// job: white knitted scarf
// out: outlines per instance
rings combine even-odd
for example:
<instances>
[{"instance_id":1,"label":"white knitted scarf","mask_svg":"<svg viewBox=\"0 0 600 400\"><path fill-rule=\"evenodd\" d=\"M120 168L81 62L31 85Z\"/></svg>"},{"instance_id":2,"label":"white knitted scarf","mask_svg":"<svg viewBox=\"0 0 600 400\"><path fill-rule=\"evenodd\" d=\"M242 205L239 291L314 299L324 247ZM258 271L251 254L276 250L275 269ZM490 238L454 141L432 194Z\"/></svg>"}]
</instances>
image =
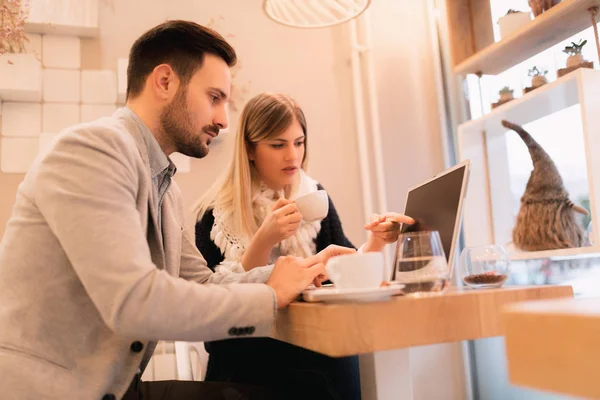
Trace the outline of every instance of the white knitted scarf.
<instances>
[{"instance_id":1,"label":"white knitted scarf","mask_svg":"<svg viewBox=\"0 0 600 400\"><path fill-rule=\"evenodd\" d=\"M210 236L212 241L217 245L224 257L223 262L214 269L218 272L245 272L241 264L241 259L250 242L243 234L235 231L232 219L235 215L226 215L217 204L213 210L214 222ZM316 254L316 245L315 240L321 228L321 221L309 223L303 220L295 234L283 240L273 248L269 262L274 262L276 257L280 255L290 255L300 257L308 257ZM260 223L267 217L276 201L283 196L283 191L276 191L261 183L260 189L253 198L252 204L255 215ZM304 171L300 169L300 180L297 192L293 197L296 198L318 190L317 182L308 176Z\"/></svg>"}]
</instances>

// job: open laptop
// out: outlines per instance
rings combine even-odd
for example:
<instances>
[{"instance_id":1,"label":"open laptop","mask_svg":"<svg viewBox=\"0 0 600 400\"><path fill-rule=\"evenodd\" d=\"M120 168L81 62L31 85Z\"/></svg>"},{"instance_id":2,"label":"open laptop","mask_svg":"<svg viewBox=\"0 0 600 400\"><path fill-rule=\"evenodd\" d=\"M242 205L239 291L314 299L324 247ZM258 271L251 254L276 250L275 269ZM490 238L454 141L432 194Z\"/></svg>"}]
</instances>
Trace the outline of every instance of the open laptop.
<instances>
[{"instance_id":1,"label":"open laptop","mask_svg":"<svg viewBox=\"0 0 600 400\"><path fill-rule=\"evenodd\" d=\"M468 178L470 169L470 161L466 160L434 176L430 179L408 190L405 207L404 214L414 218L418 223L414 225L403 225L402 232L425 230L435 230L439 232L447 262L451 266L459 236L462 215L463 201L466 194ZM328 290L310 288L303 291L301 296L303 300L311 302L324 301L361 300L360 296L374 296L385 297L386 293L378 294L374 292L355 293L354 297ZM395 281L399 246L396 246L391 281ZM389 287L384 290L394 291L394 287ZM401 292L401 288L396 288L398 293ZM398 294L390 292L386 295Z\"/></svg>"},{"instance_id":2,"label":"open laptop","mask_svg":"<svg viewBox=\"0 0 600 400\"><path fill-rule=\"evenodd\" d=\"M463 202L466 195L468 179L470 168L470 161L466 160L434 176L428 180L408 190L404 213L418 221L415 225L403 225L402 232L426 230L431 231L438 231L449 267L451 268L458 241L462 216ZM398 252L401 246L396 246L391 279L393 282L396 278Z\"/></svg>"}]
</instances>

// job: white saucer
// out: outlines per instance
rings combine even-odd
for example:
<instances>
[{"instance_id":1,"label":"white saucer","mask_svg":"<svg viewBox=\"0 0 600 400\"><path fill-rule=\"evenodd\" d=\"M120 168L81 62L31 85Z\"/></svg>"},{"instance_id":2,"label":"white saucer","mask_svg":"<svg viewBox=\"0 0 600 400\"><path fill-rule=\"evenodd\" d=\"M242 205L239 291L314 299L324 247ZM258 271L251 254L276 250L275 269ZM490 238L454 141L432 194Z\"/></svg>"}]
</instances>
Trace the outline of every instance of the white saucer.
<instances>
[{"instance_id":1,"label":"white saucer","mask_svg":"<svg viewBox=\"0 0 600 400\"><path fill-rule=\"evenodd\" d=\"M333 287L318 288L305 290L302 294L304 300L308 302L362 302L386 300L396 295L402 294L405 285L401 284L394 284L396 285L376 288L358 289L340 289Z\"/></svg>"}]
</instances>

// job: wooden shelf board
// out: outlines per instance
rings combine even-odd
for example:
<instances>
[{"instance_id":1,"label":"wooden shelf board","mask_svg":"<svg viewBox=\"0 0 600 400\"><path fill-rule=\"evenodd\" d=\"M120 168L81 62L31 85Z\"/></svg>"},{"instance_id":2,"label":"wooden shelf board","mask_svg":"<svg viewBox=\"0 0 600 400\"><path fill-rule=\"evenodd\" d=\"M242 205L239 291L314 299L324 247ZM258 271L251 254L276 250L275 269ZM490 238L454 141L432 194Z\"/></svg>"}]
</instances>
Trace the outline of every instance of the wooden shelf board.
<instances>
[{"instance_id":1,"label":"wooden shelf board","mask_svg":"<svg viewBox=\"0 0 600 400\"><path fill-rule=\"evenodd\" d=\"M490 45L453 67L456 74L481 73L491 75L497 74L521 62L566 39L591 26L591 18L588 8L600 5L600 0L563 0L562 2L535 18L528 24L500 41Z\"/></svg>"},{"instance_id":2,"label":"wooden shelf board","mask_svg":"<svg viewBox=\"0 0 600 400\"><path fill-rule=\"evenodd\" d=\"M600 386L598 382L597 361L600 357L600 342L597 337L600 332L600 298L573 299L537 301L509 305L505 308L504 315L507 363L510 383L517 385L580 397L600 399Z\"/></svg>"}]
</instances>

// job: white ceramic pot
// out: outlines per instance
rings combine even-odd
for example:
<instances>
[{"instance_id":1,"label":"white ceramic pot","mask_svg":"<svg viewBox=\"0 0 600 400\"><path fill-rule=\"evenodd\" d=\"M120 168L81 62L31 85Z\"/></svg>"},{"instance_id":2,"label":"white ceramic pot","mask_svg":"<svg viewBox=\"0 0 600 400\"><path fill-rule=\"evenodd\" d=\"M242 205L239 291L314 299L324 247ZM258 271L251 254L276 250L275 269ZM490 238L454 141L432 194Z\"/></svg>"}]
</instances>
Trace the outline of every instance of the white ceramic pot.
<instances>
[{"instance_id":1,"label":"white ceramic pot","mask_svg":"<svg viewBox=\"0 0 600 400\"><path fill-rule=\"evenodd\" d=\"M499 18L498 22L500 33L501 38L503 39L509 36L514 32L518 30L522 27L528 24L531 20L531 14L528 12L518 12L516 13L511 13Z\"/></svg>"}]
</instances>

